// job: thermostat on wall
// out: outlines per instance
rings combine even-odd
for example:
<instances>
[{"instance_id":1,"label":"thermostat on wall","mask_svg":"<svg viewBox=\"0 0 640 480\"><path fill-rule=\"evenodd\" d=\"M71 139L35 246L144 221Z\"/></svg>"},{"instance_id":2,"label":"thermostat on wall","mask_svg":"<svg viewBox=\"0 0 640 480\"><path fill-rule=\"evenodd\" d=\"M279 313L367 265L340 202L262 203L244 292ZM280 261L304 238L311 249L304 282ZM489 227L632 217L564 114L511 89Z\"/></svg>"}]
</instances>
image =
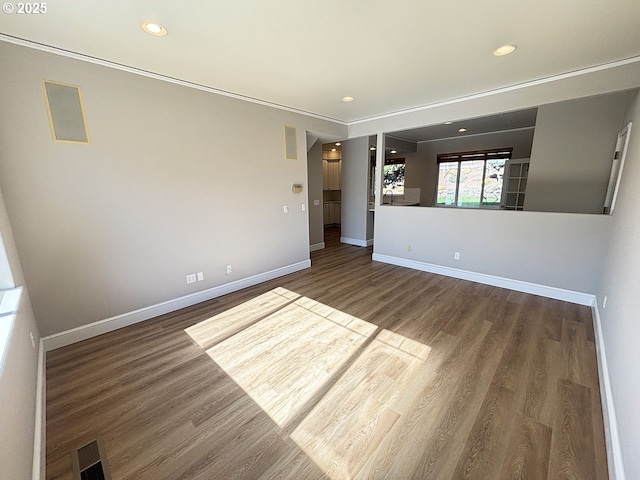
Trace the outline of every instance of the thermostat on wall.
<instances>
[{"instance_id":1,"label":"thermostat on wall","mask_svg":"<svg viewBox=\"0 0 640 480\"><path fill-rule=\"evenodd\" d=\"M301 193L303 190L303 188L301 184L293 184L292 189L293 193Z\"/></svg>"}]
</instances>

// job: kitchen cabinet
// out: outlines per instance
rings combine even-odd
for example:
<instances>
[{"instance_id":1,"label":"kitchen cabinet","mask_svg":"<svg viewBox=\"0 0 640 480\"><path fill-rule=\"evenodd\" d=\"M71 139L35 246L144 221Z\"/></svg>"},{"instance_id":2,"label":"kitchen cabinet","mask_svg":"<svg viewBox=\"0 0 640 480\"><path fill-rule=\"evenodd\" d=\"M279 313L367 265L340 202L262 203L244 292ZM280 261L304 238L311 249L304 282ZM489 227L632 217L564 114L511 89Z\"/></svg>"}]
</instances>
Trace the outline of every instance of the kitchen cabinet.
<instances>
[{"instance_id":1,"label":"kitchen cabinet","mask_svg":"<svg viewBox=\"0 0 640 480\"><path fill-rule=\"evenodd\" d=\"M341 203L339 202L335 202L332 204L333 210L333 223L336 224L341 224Z\"/></svg>"},{"instance_id":2,"label":"kitchen cabinet","mask_svg":"<svg viewBox=\"0 0 640 480\"><path fill-rule=\"evenodd\" d=\"M323 202L323 221L324 225L341 224L341 202Z\"/></svg>"},{"instance_id":3,"label":"kitchen cabinet","mask_svg":"<svg viewBox=\"0 0 640 480\"><path fill-rule=\"evenodd\" d=\"M323 190L341 190L341 160L323 160Z\"/></svg>"},{"instance_id":4,"label":"kitchen cabinet","mask_svg":"<svg viewBox=\"0 0 640 480\"><path fill-rule=\"evenodd\" d=\"M327 202L326 202L324 203L323 204L323 222L325 226L331 224L332 217L331 216L332 211L331 210L331 204Z\"/></svg>"}]
</instances>

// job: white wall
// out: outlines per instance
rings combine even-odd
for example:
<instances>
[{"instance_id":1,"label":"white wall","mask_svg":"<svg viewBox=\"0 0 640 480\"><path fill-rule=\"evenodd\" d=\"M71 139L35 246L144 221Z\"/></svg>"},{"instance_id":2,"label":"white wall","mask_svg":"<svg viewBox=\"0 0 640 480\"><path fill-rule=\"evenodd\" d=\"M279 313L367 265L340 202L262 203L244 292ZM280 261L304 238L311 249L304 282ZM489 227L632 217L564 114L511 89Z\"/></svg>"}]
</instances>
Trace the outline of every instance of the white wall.
<instances>
[{"instance_id":1,"label":"white wall","mask_svg":"<svg viewBox=\"0 0 640 480\"><path fill-rule=\"evenodd\" d=\"M603 207L617 135L621 129L625 110L630 98L630 92L619 93L579 99L542 106L538 111L524 206L525 210L602 214Z\"/></svg>"},{"instance_id":2,"label":"white wall","mask_svg":"<svg viewBox=\"0 0 640 480\"><path fill-rule=\"evenodd\" d=\"M0 477L8 479L26 479L31 478L34 437L34 425L39 335L26 288L23 288L23 292L7 348L4 365L0 373ZM12 276L16 281L16 285L24 287L24 281L1 191L0 193L0 234L4 241L5 250ZM29 333L33 334L36 348L32 347ZM0 321L7 321L10 317L3 317Z\"/></svg>"},{"instance_id":3,"label":"white wall","mask_svg":"<svg viewBox=\"0 0 640 480\"><path fill-rule=\"evenodd\" d=\"M0 42L0 103L0 182L41 334L48 335L310 259L307 214L300 209L308 195L291 193L293 183L307 184L305 132L309 130L344 138L347 129L344 125L192 89L64 57ZM81 86L92 144L80 145L52 142L41 86L42 78ZM285 161L283 125L297 127L299 161ZM203 271L205 281L186 285L185 274ZM233 275L225 275L225 265L233 264ZM283 214L283 205L289 205L289 214Z\"/></svg>"},{"instance_id":4,"label":"white wall","mask_svg":"<svg viewBox=\"0 0 640 480\"><path fill-rule=\"evenodd\" d=\"M342 142L342 160L341 241L362 245L366 245L367 240L368 204L370 190L369 185L369 176L370 154L368 136Z\"/></svg>"},{"instance_id":5,"label":"white wall","mask_svg":"<svg viewBox=\"0 0 640 480\"><path fill-rule=\"evenodd\" d=\"M627 480L640 479L640 442L638 434L640 430L640 414L638 408L640 400L640 377L638 370L640 363L640 349L637 342L640 337L640 252L639 248L640 230L640 215L638 209L640 202L640 94L628 112L627 119L633 123L622 179L611 224L609 241L605 249L606 257L604 272L598 291L599 308L615 409L617 415L620 440ZM603 307L603 299L607 296L606 308Z\"/></svg>"}]
</instances>

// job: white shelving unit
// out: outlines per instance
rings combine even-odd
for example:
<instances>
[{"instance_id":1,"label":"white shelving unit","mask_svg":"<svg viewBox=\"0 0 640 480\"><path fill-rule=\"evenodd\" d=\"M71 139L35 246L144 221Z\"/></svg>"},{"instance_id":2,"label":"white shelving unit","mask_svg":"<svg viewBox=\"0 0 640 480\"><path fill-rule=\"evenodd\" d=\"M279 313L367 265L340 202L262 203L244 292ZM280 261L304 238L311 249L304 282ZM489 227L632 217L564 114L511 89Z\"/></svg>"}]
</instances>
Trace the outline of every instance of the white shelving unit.
<instances>
[{"instance_id":1,"label":"white shelving unit","mask_svg":"<svg viewBox=\"0 0 640 480\"><path fill-rule=\"evenodd\" d=\"M528 178L529 166L529 158L525 159L512 159L507 161L505 165L505 170L502 193L501 208L507 210L516 210L520 211L524 209L525 192Z\"/></svg>"}]
</instances>

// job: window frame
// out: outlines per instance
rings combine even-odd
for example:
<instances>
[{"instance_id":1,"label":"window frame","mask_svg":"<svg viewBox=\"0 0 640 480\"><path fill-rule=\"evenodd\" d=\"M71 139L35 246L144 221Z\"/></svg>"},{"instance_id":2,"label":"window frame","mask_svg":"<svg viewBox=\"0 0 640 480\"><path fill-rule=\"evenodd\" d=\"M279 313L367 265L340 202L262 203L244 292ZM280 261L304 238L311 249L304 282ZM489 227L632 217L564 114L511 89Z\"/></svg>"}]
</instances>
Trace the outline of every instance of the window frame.
<instances>
[{"instance_id":1,"label":"window frame","mask_svg":"<svg viewBox=\"0 0 640 480\"><path fill-rule=\"evenodd\" d=\"M513 151L513 147L500 148L468 151L437 154L437 172L434 195L434 206L448 208L465 208L500 209L501 201L494 205L484 204L484 192L487 169L487 161L492 160L504 160L506 165L507 161L512 160ZM480 204L477 206L468 206L458 205L459 194L460 190L460 178L463 162L480 160L484 162L481 185L480 196ZM457 163L455 199L453 203L448 205L443 203L438 203L438 195L440 179L440 165L443 163Z\"/></svg>"}]
</instances>

